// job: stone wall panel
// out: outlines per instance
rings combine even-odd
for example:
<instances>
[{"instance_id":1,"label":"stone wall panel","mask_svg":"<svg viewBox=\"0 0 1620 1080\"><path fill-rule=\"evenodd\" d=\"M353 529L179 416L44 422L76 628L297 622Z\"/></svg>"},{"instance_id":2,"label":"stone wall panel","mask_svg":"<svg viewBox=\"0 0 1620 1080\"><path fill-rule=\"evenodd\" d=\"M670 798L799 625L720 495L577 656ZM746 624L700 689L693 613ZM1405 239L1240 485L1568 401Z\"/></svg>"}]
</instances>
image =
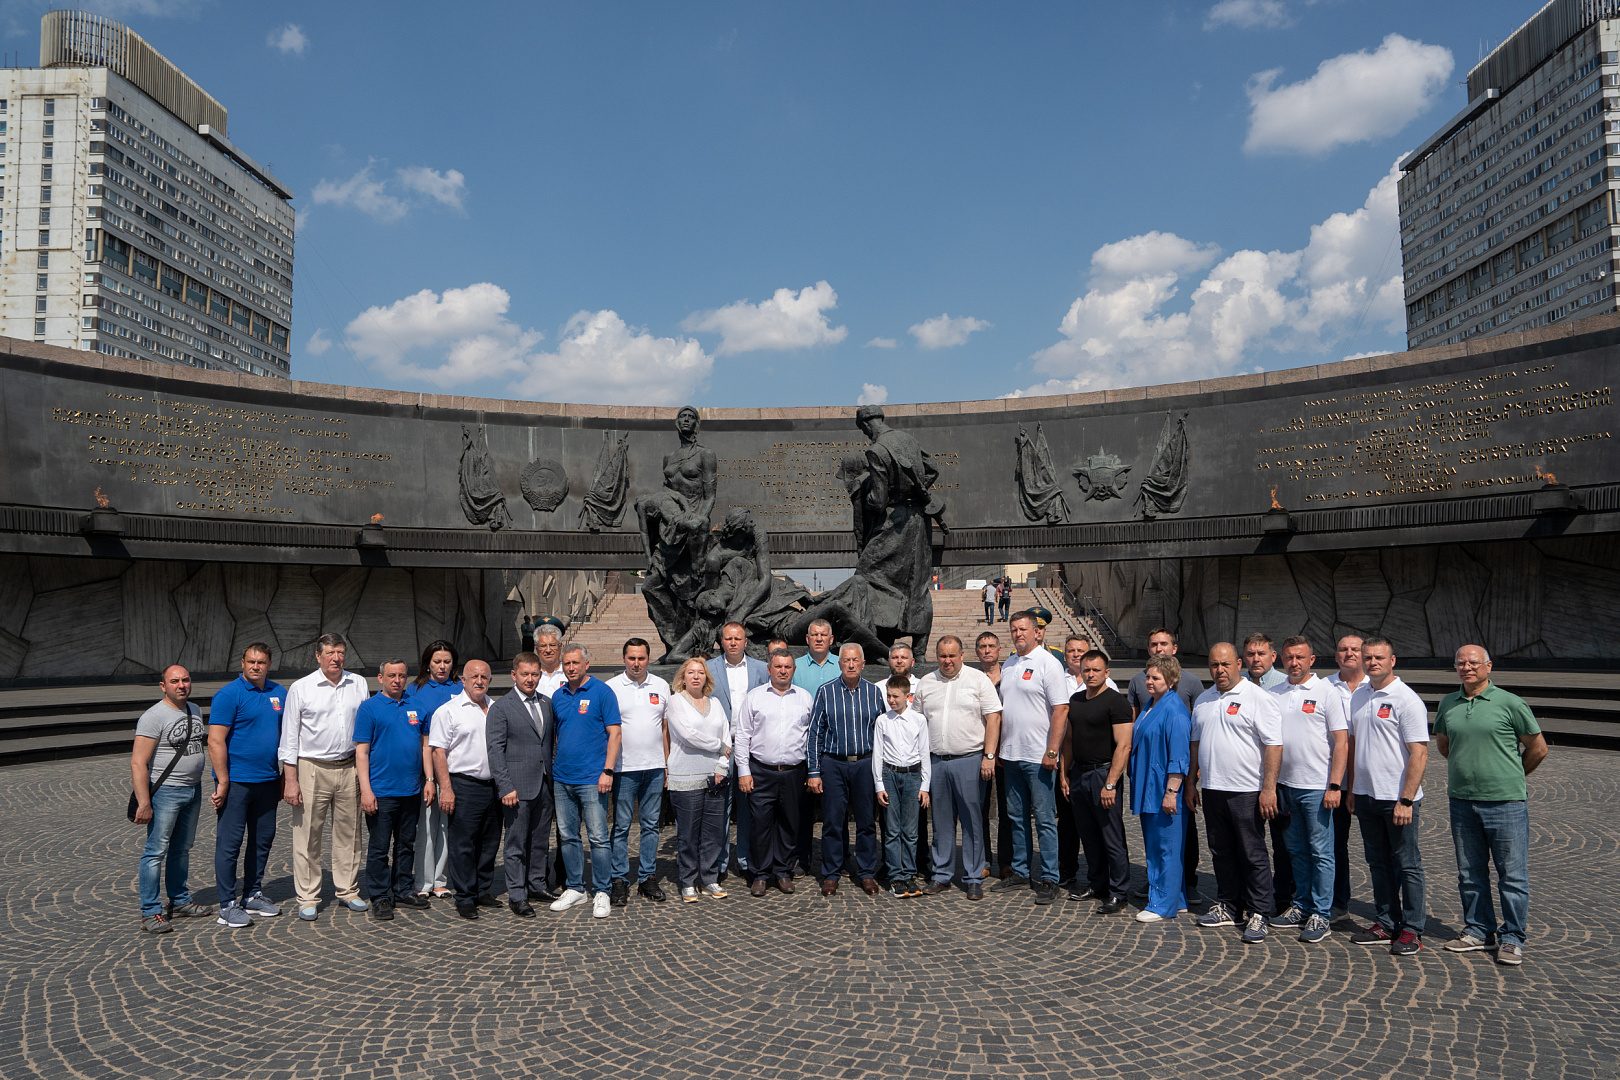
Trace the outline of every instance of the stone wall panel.
<instances>
[{"instance_id":1,"label":"stone wall panel","mask_svg":"<svg viewBox=\"0 0 1620 1080\"><path fill-rule=\"evenodd\" d=\"M17 674L24 678L62 678L81 672L88 658L101 658L106 671L123 659L124 646L122 584L117 577L36 593L20 636L29 647Z\"/></svg>"},{"instance_id":2,"label":"stone wall panel","mask_svg":"<svg viewBox=\"0 0 1620 1080\"><path fill-rule=\"evenodd\" d=\"M124 634L122 658L142 670L157 674L166 666L179 661L187 641L186 625L175 602L175 593L186 580L192 570L185 563L140 561L132 564L122 580L121 594Z\"/></svg>"},{"instance_id":3,"label":"stone wall panel","mask_svg":"<svg viewBox=\"0 0 1620 1080\"><path fill-rule=\"evenodd\" d=\"M1486 646L1505 655L1518 654L1541 639L1541 554L1533 544L1467 544L1467 550L1488 572L1488 581L1479 605L1477 618L1482 632L1493 645Z\"/></svg>"},{"instance_id":4,"label":"stone wall panel","mask_svg":"<svg viewBox=\"0 0 1620 1080\"><path fill-rule=\"evenodd\" d=\"M1612 657L1620 635L1620 572L1615 563L1606 568L1545 557L1541 567L1541 582L1545 590L1542 608L1541 639L1553 655L1562 658L1598 659Z\"/></svg>"},{"instance_id":5,"label":"stone wall panel","mask_svg":"<svg viewBox=\"0 0 1620 1080\"><path fill-rule=\"evenodd\" d=\"M174 591L174 601L188 636L178 661L195 672L222 672L228 670L235 631L235 624L225 600L221 564L200 564L192 575Z\"/></svg>"},{"instance_id":6,"label":"stone wall panel","mask_svg":"<svg viewBox=\"0 0 1620 1080\"><path fill-rule=\"evenodd\" d=\"M313 667L314 643L321 631L322 594L312 575L309 567L301 565L283 565L278 568L276 590L267 613L274 635L282 651L275 658L275 667L280 671L298 670L307 671Z\"/></svg>"},{"instance_id":7,"label":"stone wall panel","mask_svg":"<svg viewBox=\"0 0 1620 1080\"><path fill-rule=\"evenodd\" d=\"M25 558L9 557L0 557L0 631L14 636L20 633L30 608L35 591L29 569L29 560Z\"/></svg>"},{"instance_id":8,"label":"stone wall panel","mask_svg":"<svg viewBox=\"0 0 1620 1080\"><path fill-rule=\"evenodd\" d=\"M371 572L361 596L347 635L350 643L350 667L376 668L388 657L405 657L415 673L421 645L430 639L421 639L416 626L412 576L409 571L394 569L376 569Z\"/></svg>"},{"instance_id":9,"label":"stone wall panel","mask_svg":"<svg viewBox=\"0 0 1620 1080\"><path fill-rule=\"evenodd\" d=\"M1390 600L1390 590L1382 572L1378 552L1356 552L1349 556L1339 565L1334 575L1334 590L1337 618L1339 622L1356 628L1365 635L1381 625Z\"/></svg>"}]
</instances>

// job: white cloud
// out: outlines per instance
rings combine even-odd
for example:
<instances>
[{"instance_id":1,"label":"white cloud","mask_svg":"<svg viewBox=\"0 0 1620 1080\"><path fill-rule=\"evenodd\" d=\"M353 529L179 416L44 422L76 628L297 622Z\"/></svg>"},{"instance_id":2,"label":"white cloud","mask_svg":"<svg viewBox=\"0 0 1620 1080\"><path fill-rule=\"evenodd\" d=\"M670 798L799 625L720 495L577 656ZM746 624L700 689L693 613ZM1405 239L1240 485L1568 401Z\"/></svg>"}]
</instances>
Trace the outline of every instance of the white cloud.
<instances>
[{"instance_id":1,"label":"white cloud","mask_svg":"<svg viewBox=\"0 0 1620 1080\"><path fill-rule=\"evenodd\" d=\"M463 209L463 200L465 193L465 176L459 170L451 169L441 172L425 166L416 165L398 169L397 174L399 182L407 189L443 205L459 210Z\"/></svg>"},{"instance_id":2,"label":"white cloud","mask_svg":"<svg viewBox=\"0 0 1620 1080\"><path fill-rule=\"evenodd\" d=\"M825 313L837 306L837 294L829 283L823 280L796 292L786 288L778 288L770 299L755 304L742 300L717 309L694 313L683 322L683 329L694 332L714 332L722 335L716 356L762 350L789 350L836 344L847 336L847 327L831 325Z\"/></svg>"},{"instance_id":3,"label":"white cloud","mask_svg":"<svg viewBox=\"0 0 1620 1080\"><path fill-rule=\"evenodd\" d=\"M1035 369L1048 379L1016 394L1073 392L1219 376L1257 368L1259 356L1278 353L1295 363L1299 353L1319 353L1368 336L1399 335L1405 327L1397 239L1396 172L1394 168L1370 190L1360 209L1333 214L1311 228L1308 243L1294 251L1238 250L1195 278L1188 270L1143 258L1136 276L1117 277L1118 261L1094 259L1089 289L1072 303L1059 324L1060 340L1034 354ZM1098 250L1211 252L1213 248L1161 233L1151 245L1138 236Z\"/></svg>"},{"instance_id":4,"label":"white cloud","mask_svg":"<svg viewBox=\"0 0 1620 1080\"><path fill-rule=\"evenodd\" d=\"M308 37L298 24L290 23L271 31L267 37L267 44L284 54L303 55L308 44Z\"/></svg>"},{"instance_id":5,"label":"white cloud","mask_svg":"<svg viewBox=\"0 0 1620 1080\"><path fill-rule=\"evenodd\" d=\"M316 184L310 197L315 205L332 205L352 208L384 223L392 223L403 219L408 212L408 204L402 199L386 192L384 182L374 179L372 172L372 163L368 164L346 180L338 181L323 179Z\"/></svg>"},{"instance_id":6,"label":"white cloud","mask_svg":"<svg viewBox=\"0 0 1620 1080\"><path fill-rule=\"evenodd\" d=\"M322 328L318 328L305 343L304 351L309 355L317 357L324 355L332 347L333 343Z\"/></svg>"},{"instance_id":7,"label":"white cloud","mask_svg":"<svg viewBox=\"0 0 1620 1080\"><path fill-rule=\"evenodd\" d=\"M908 331L923 349L931 350L964 345L972 334L991 327L990 322L973 317L954 317L947 314L942 314L910 326Z\"/></svg>"},{"instance_id":8,"label":"white cloud","mask_svg":"<svg viewBox=\"0 0 1620 1080\"><path fill-rule=\"evenodd\" d=\"M1262 71L1251 78L1247 90L1251 106L1250 124L1245 151L1320 154L1342 145L1376 140L1394 134L1431 107L1444 91L1455 65L1451 52L1445 47L1428 45L1391 33L1375 50L1346 53L1323 61L1312 76L1300 82L1276 85L1281 69Z\"/></svg>"},{"instance_id":9,"label":"white cloud","mask_svg":"<svg viewBox=\"0 0 1620 1080\"><path fill-rule=\"evenodd\" d=\"M896 339L888 337L873 337L865 343L865 348L889 349L893 349L897 348L899 343Z\"/></svg>"},{"instance_id":10,"label":"white cloud","mask_svg":"<svg viewBox=\"0 0 1620 1080\"><path fill-rule=\"evenodd\" d=\"M856 401L857 406L866 405L885 405L888 400L888 391L886 386L867 383L863 383L861 392Z\"/></svg>"},{"instance_id":11,"label":"white cloud","mask_svg":"<svg viewBox=\"0 0 1620 1080\"><path fill-rule=\"evenodd\" d=\"M1093 254L1091 261L1092 279L1124 280L1163 273L1188 273L1211 265L1220 255L1219 246L1212 244L1197 244L1171 233L1152 231L1104 245Z\"/></svg>"},{"instance_id":12,"label":"white cloud","mask_svg":"<svg viewBox=\"0 0 1620 1080\"><path fill-rule=\"evenodd\" d=\"M1290 25L1293 21L1284 0L1221 0L1210 8L1206 15L1204 29L1209 30L1230 26L1245 29L1278 28Z\"/></svg>"},{"instance_id":13,"label":"white cloud","mask_svg":"<svg viewBox=\"0 0 1620 1080\"><path fill-rule=\"evenodd\" d=\"M493 283L479 283L438 293L426 289L386 306L368 308L347 325L344 336L351 350L366 363L392 377L463 392L487 390L495 383L536 399L610 403L673 404L685 399L708 377L714 363L695 340L660 337L628 324L614 311L579 312L565 324L554 351L541 350L544 334L509 319L510 294Z\"/></svg>"}]
</instances>

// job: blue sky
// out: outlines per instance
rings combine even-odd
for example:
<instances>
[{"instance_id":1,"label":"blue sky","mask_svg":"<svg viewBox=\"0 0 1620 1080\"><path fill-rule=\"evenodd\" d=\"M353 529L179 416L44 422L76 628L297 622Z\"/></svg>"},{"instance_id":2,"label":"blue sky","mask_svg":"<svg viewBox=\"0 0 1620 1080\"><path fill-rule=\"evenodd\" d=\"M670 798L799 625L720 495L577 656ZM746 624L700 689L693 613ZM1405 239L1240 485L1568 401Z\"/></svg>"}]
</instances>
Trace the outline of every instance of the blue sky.
<instances>
[{"instance_id":1,"label":"blue sky","mask_svg":"<svg viewBox=\"0 0 1620 1080\"><path fill-rule=\"evenodd\" d=\"M536 399L745 406L921 401L1133 385L1277 367L1404 348L1392 164L1464 105L1466 69L1535 10L1535 3L1359 0L989 4L917 3L238 4L219 0L110 0L89 6L128 23L229 107L231 138L298 193L293 376L319 381ZM34 62L41 5L22 0L0 17L0 49Z\"/></svg>"}]
</instances>

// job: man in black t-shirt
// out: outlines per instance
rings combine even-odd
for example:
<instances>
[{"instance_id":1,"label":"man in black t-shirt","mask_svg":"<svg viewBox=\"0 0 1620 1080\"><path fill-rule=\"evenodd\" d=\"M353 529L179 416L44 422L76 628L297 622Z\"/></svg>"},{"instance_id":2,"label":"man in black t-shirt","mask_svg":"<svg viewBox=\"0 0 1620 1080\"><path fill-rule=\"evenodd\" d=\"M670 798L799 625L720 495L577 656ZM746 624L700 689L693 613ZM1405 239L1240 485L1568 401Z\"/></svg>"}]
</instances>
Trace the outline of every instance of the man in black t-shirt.
<instances>
[{"instance_id":1,"label":"man in black t-shirt","mask_svg":"<svg viewBox=\"0 0 1620 1080\"><path fill-rule=\"evenodd\" d=\"M1130 752L1133 717L1126 696L1108 687L1108 660L1102 652L1093 649L1082 656L1080 667L1081 689L1071 697L1068 737L1063 744L1061 782L1064 796L1069 797L1087 864L1088 886L1083 888L1077 878L1070 888L1070 900L1098 899L1102 902L1096 914L1115 914L1124 909L1130 870L1123 823L1123 777Z\"/></svg>"}]
</instances>

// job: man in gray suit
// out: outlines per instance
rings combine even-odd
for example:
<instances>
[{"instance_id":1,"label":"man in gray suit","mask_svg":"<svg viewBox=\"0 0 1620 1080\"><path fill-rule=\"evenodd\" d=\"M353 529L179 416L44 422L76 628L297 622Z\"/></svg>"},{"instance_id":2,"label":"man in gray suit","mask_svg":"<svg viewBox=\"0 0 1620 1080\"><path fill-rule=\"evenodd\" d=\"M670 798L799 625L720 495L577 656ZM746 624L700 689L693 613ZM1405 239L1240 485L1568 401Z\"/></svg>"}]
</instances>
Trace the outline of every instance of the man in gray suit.
<instances>
[{"instance_id":1,"label":"man in gray suit","mask_svg":"<svg viewBox=\"0 0 1620 1080\"><path fill-rule=\"evenodd\" d=\"M546 880L553 808L550 775L556 728L550 700L538 692L542 666L536 653L522 651L513 659L513 689L490 708L486 726L490 770L495 789L500 798L505 825L504 862L509 908L518 917L531 918L535 915L530 898L549 903L557 897L548 890Z\"/></svg>"},{"instance_id":2,"label":"man in gray suit","mask_svg":"<svg viewBox=\"0 0 1620 1080\"><path fill-rule=\"evenodd\" d=\"M713 693L724 711L729 729L736 711L748 691L769 682L768 668L764 662L746 655L747 631L740 622L728 622L721 628L719 640L723 655L707 660L707 667L714 684ZM749 834L751 826L749 800L736 794L736 765L733 761L731 779L726 791L725 821L731 820L733 804L736 808L736 853L739 870L745 878L749 875ZM731 853L730 833L728 828L722 841L714 879L724 879L729 866Z\"/></svg>"}]
</instances>

